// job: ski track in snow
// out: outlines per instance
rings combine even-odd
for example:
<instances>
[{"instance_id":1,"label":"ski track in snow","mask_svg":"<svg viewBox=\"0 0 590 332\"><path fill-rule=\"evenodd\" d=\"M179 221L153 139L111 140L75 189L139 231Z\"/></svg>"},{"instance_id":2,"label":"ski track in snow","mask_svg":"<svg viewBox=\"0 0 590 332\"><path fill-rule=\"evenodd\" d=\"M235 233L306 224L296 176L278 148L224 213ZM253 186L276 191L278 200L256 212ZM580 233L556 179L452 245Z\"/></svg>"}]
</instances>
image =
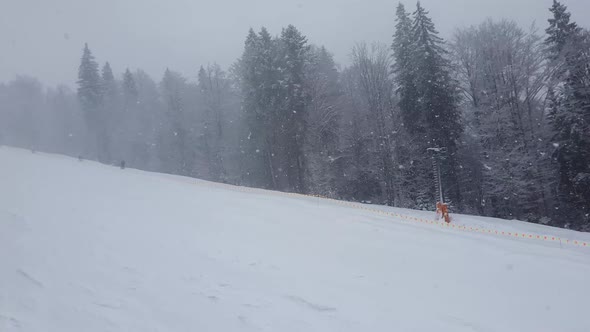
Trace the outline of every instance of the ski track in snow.
<instances>
[{"instance_id":1,"label":"ski track in snow","mask_svg":"<svg viewBox=\"0 0 590 332\"><path fill-rule=\"evenodd\" d=\"M26 272L21 269L17 269L17 273L23 278L27 280L27 281L40 288L44 288L43 283L39 281L35 278L30 275Z\"/></svg>"},{"instance_id":2,"label":"ski track in snow","mask_svg":"<svg viewBox=\"0 0 590 332\"><path fill-rule=\"evenodd\" d=\"M326 306L313 303L306 300L300 297L296 296L289 295L284 297L296 303L318 312L333 312L337 310L336 308Z\"/></svg>"},{"instance_id":3,"label":"ski track in snow","mask_svg":"<svg viewBox=\"0 0 590 332\"><path fill-rule=\"evenodd\" d=\"M0 314L0 331L12 332L13 331L21 331L22 326L21 325L20 321L16 318L11 316Z\"/></svg>"},{"instance_id":4,"label":"ski track in snow","mask_svg":"<svg viewBox=\"0 0 590 332\"><path fill-rule=\"evenodd\" d=\"M185 331L482 331L590 331L590 316L586 314L590 290L590 249L554 243L465 232L392 218L387 215L341 205L327 200L221 185L175 176L117 168L65 157L2 147L0 151L0 302L0 332ZM454 215L455 224L512 232L550 235L589 242L589 234L500 219ZM433 218L430 212L371 206L373 210L391 211L420 218Z\"/></svg>"}]
</instances>

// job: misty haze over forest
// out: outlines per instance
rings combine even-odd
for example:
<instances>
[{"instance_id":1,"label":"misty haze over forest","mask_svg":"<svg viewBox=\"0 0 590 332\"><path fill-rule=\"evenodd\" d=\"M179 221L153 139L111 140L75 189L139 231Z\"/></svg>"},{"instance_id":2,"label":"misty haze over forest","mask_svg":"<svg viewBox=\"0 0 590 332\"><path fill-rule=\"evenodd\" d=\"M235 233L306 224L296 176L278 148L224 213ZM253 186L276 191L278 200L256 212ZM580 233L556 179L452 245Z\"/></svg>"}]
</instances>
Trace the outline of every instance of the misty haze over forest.
<instances>
[{"instance_id":1,"label":"misty haze over forest","mask_svg":"<svg viewBox=\"0 0 590 332\"><path fill-rule=\"evenodd\" d=\"M542 1L401 1L276 1L217 2L202 4L192 1L107 1L81 5L81 1L11 1L0 15L0 32L6 52L0 55L0 144L63 154L113 165L189 176L214 181L415 209L434 210L437 197L435 182L439 179L451 211L519 220L590 231L590 37L588 16L590 5L586 0ZM441 168L439 176L432 163Z\"/></svg>"},{"instance_id":2,"label":"misty haze over forest","mask_svg":"<svg viewBox=\"0 0 590 332\"><path fill-rule=\"evenodd\" d=\"M107 60L121 68L141 69L154 77L161 77L166 67L173 68L195 81L198 66L216 62L227 69L241 54L245 33L250 27L257 28L263 26L275 33L288 24L293 24L304 33L312 43L326 46L340 65L349 65L352 45L361 41L390 43L395 24L392 18L398 1L384 0L254 0L250 1L236 0L214 1L192 0L110 0L98 1L76 0L4 0L4 10L0 11L0 39L2 46L0 57L0 81L8 81L19 75L35 76L44 84L53 86L60 84L75 85L80 48L87 42L101 59ZM546 28L547 10L552 0L423 0L422 4L428 9L443 38L450 39L456 28L479 24L488 17L496 19L506 18L514 20L524 29L535 23L541 32ZM590 26L590 2L586 0L568 0L567 5L572 14L572 19L585 28ZM408 9L413 10L416 1L402 0Z\"/></svg>"}]
</instances>

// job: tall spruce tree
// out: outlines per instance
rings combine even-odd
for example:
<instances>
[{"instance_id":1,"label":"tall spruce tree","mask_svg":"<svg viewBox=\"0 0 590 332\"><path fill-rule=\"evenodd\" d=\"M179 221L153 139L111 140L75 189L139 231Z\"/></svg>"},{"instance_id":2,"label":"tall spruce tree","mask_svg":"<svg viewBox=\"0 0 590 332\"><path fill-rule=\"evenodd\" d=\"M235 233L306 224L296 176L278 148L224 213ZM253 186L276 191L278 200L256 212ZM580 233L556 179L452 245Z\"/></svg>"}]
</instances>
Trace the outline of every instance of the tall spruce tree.
<instances>
[{"instance_id":1,"label":"tall spruce tree","mask_svg":"<svg viewBox=\"0 0 590 332\"><path fill-rule=\"evenodd\" d=\"M112 142L117 140L120 138L119 131L122 130L120 123L122 119L120 117L120 95L118 85L109 62L106 62L102 69L101 81L102 91L102 95L101 116L104 122L106 136L104 138L105 149L107 152L109 159L113 159L114 155L119 154L118 147L113 146ZM108 160L112 162L114 160Z\"/></svg>"},{"instance_id":2,"label":"tall spruce tree","mask_svg":"<svg viewBox=\"0 0 590 332\"><path fill-rule=\"evenodd\" d=\"M457 153L457 141L463 129L461 122L461 115L457 105L458 100L456 84L450 75L450 66L446 57L447 53L444 47L444 40L438 36L438 32L426 11L418 1L416 10L413 15L412 32L411 65L414 69L414 81L417 101L415 112L411 118L413 122L406 125L410 127L418 128L418 130L409 130L417 148L416 171L413 175L419 179L418 183L422 186L419 192L422 196L430 201L434 201L434 185L427 185L428 182L434 183L435 174L432 170L428 149L443 152L436 157L441 169L441 179L446 199L460 208L461 202L460 190L457 179L458 160Z\"/></svg>"},{"instance_id":3,"label":"tall spruce tree","mask_svg":"<svg viewBox=\"0 0 590 332\"><path fill-rule=\"evenodd\" d=\"M242 98L242 107L244 111L244 119L248 130L244 133L242 153L242 163L245 167L243 181L252 185L273 189L277 188L273 165L273 153L271 149L272 139L270 130L271 126L271 114L269 110L273 105L272 94L267 93L273 89L273 74L272 65L274 60L272 44L272 39L264 27L258 35L250 28L245 41L243 54L238 63L238 73Z\"/></svg>"},{"instance_id":4,"label":"tall spruce tree","mask_svg":"<svg viewBox=\"0 0 590 332\"><path fill-rule=\"evenodd\" d=\"M101 83L98 69L98 65L87 44L85 44L78 73L78 97L83 108L89 111L95 111L102 102Z\"/></svg>"},{"instance_id":5,"label":"tall spruce tree","mask_svg":"<svg viewBox=\"0 0 590 332\"><path fill-rule=\"evenodd\" d=\"M110 62L106 62L102 69L101 81L103 101L102 104L104 110L105 116L108 121L107 125L110 129L110 123L112 119L116 121L117 112L116 108L120 107L119 106L119 101L120 94L119 90L118 83L115 79L112 69L109 63Z\"/></svg>"},{"instance_id":6,"label":"tall spruce tree","mask_svg":"<svg viewBox=\"0 0 590 332\"><path fill-rule=\"evenodd\" d=\"M444 40L438 36L438 32L435 27L426 10L418 2L416 12L414 13L413 38L415 45L412 51L412 55L416 68L416 86L419 93L419 107L422 119L428 125L427 144L433 147L447 147L451 156L456 148L456 142L462 131L462 127L460 119L460 113L457 106L457 87L450 75L449 61L445 58L447 53L444 47Z\"/></svg>"},{"instance_id":7,"label":"tall spruce tree","mask_svg":"<svg viewBox=\"0 0 590 332\"><path fill-rule=\"evenodd\" d=\"M553 16L548 19L549 25L546 29L547 37L545 42L548 47L548 55L551 60L555 60L563 56L567 47L571 46L574 41L580 34L581 30L575 22L570 22L571 14L567 11L567 7L556 0L553 0L553 6L549 9Z\"/></svg>"},{"instance_id":8,"label":"tall spruce tree","mask_svg":"<svg viewBox=\"0 0 590 332\"><path fill-rule=\"evenodd\" d=\"M396 9L396 29L392 46L393 53L395 61L392 66L392 70L397 87L397 92L399 100L398 104L401 112L403 123L407 130L411 133L424 132L422 121L418 118L420 113L417 107L418 97L415 82L416 69L413 60L413 48L414 46L412 28L412 21L403 4L401 2Z\"/></svg>"},{"instance_id":9,"label":"tall spruce tree","mask_svg":"<svg viewBox=\"0 0 590 332\"><path fill-rule=\"evenodd\" d=\"M137 113L141 126L142 140L146 149L146 155L142 158L137 159L147 170L156 170L158 160L157 156L158 147L158 131L161 125L165 122L162 110L162 100L159 92L157 83L145 72L138 69L133 74L133 78L138 91L137 108Z\"/></svg>"},{"instance_id":10,"label":"tall spruce tree","mask_svg":"<svg viewBox=\"0 0 590 332\"><path fill-rule=\"evenodd\" d=\"M558 189L558 218L569 220L574 227L584 229L590 229L590 53L590 44L587 36L574 22L570 22L570 15L566 6L555 0L550 10L553 15L549 20L549 26L546 30L548 36L545 42L548 48L548 55L554 69L553 82L555 93L549 95L552 99L552 111L550 116L555 132L554 138L556 149L554 156L559 165L560 179Z\"/></svg>"},{"instance_id":11,"label":"tall spruce tree","mask_svg":"<svg viewBox=\"0 0 590 332\"><path fill-rule=\"evenodd\" d=\"M193 151L189 144L189 135L190 123L187 122L188 117L185 97L186 85L186 79L180 74L167 68L160 84L161 92L164 104L164 122L161 126L160 131L160 157L165 171L183 175L194 175L194 164Z\"/></svg>"},{"instance_id":12,"label":"tall spruce tree","mask_svg":"<svg viewBox=\"0 0 590 332\"><path fill-rule=\"evenodd\" d=\"M279 69L281 56L280 49L280 41L276 38L272 37L266 28L262 27L258 35L259 41L257 60L258 75L258 91L257 95L260 127L260 135L264 137L264 141L261 149L257 149L257 153L262 154L266 161L266 167L267 173L270 178L270 184L272 188L283 190L288 190L289 186L288 169L286 148L288 144L285 134L283 105L284 103L284 91L283 87L280 83L282 79Z\"/></svg>"},{"instance_id":13,"label":"tall spruce tree","mask_svg":"<svg viewBox=\"0 0 590 332\"><path fill-rule=\"evenodd\" d=\"M309 50L306 37L301 34L292 24L282 31L280 40L281 46L279 70L280 70L283 102L280 118L282 133L285 142L286 172L289 185L289 189L298 192L305 192L305 177L306 161L304 153L306 127L306 114L307 94L304 88L305 76L304 68Z\"/></svg>"},{"instance_id":14,"label":"tall spruce tree","mask_svg":"<svg viewBox=\"0 0 590 332\"><path fill-rule=\"evenodd\" d=\"M338 180L343 176L343 159L338 157L341 155L340 146L340 125L343 94L338 71L332 55L323 46L319 48L312 46L309 53L309 59L305 69L306 74L305 85L306 93L309 97L306 107L306 122L309 127L306 132L305 151L307 159L307 190L316 193L327 196L334 197L338 187Z\"/></svg>"},{"instance_id":15,"label":"tall spruce tree","mask_svg":"<svg viewBox=\"0 0 590 332\"><path fill-rule=\"evenodd\" d=\"M107 138L105 118L101 109L103 98L103 89L97 63L94 58L87 44L85 44L78 73L78 88L77 92L81 107L85 118L90 138L87 141L86 153L96 155L99 161L104 162L108 162L108 152L106 144L106 136Z\"/></svg>"},{"instance_id":16,"label":"tall spruce tree","mask_svg":"<svg viewBox=\"0 0 590 332\"><path fill-rule=\"evenodd\" d=\"M110 66L109 62L106 62L103 67L102 70L102 84L104 96L108 96L107 95L116 93L116 83L111 66Z\"/></svg>"},{"instance_id":17,"label":"tall spruce tree","mask_svg":"<svg viewBox=\"0 0 590 332\"><path fill-rule=\"evenodd\" d=\"M123 81L122 83L125 108L129 108L137 104L138 96L138 89L135 80L131 72L128 67L123 75Z\"/></svg>"},{"instance_id":18,"label":"tall spruce tree","mask_svg":"<svg viewBox=\"0 0 590 332\"><path fill-rule=\"evenodd\" d=\"M403 207L417 208L429 207L433 204L432 185L430 161L424 160L422 156L426 148L423 139L427 131L427 127L418 105L419 95L416 84L417 65L413 56L415 46L412 19L402 3L399 3L396 12L396 27L392 46L394 61L392 65L392 72L395 84L399 111L400 131L398 139L401 139L407 143L397 145L396 151L398 168L400 175L397 182L399 202Z\"/></svg>"},{"instance_id":19,"label":"tall spruce tree","mask_svg":"<svg viewBox=\"0 0 590 332\"><path fill-rule=\"evenodd\" d=\"M146 113L141 111L141 106L139 100L139 92L135 77L128 67L123 74L122 79L122 112L121 116L125 126L122 132L122 136L127 143L127 150L123 156L127 161L128 165L133 166L147 163L149 151L148 138L149 125L147 121Z\"/></svg>"}]
</instances>

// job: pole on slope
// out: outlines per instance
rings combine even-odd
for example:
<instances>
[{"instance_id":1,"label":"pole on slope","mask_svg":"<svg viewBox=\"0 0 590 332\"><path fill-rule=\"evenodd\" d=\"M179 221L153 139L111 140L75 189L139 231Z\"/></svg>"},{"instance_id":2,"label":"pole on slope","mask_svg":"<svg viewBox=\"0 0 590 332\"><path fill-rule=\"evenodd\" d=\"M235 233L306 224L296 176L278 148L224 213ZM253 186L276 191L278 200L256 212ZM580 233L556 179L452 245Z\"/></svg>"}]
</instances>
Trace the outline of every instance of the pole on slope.
<instances>
[{"instance_id":1,"label":"pole on slope","mask_svg":"<svg viewBox=\"0 0 590 332\"><path fill-rule=\"evenodd\" d=\"M436 214L438 219L444 219L446 223L450 223L451 219L448 210L448 204L444 203L443 187L441 173L441 166L442 154L447 150L444 148L429 148L426 150L433 152L433 162L435 178L435 185L437 189L439 197L436 203Z\"/></svg>"}]
</instances>

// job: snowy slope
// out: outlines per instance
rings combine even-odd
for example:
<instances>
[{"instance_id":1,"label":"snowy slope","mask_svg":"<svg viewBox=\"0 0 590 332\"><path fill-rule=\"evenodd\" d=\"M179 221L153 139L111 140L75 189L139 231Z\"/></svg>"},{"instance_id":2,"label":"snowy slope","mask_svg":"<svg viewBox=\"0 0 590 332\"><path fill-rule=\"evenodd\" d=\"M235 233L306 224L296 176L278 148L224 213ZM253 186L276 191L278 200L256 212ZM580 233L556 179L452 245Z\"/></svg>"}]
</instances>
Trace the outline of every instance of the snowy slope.
<instances>
[{"instance_id":1,"label":"snowy slope","mask_svg":"<svg viewBox=\"0 0 590 332\"><path fill-rule=\"evenodd\" d=\"M317 198L286 196L260 190L247 190L179 177L111 167L65 157L0 147L0 332L27 331L455 331L590 331L590 248L551 241L532 240L460 230L459 226L532 234L544 234L570 240L590 241L588 234L490 218L455 216L455 228L402 219ZM432 219L432 213L370 207L424 219Z\"/></svg>"}]
</instances>

